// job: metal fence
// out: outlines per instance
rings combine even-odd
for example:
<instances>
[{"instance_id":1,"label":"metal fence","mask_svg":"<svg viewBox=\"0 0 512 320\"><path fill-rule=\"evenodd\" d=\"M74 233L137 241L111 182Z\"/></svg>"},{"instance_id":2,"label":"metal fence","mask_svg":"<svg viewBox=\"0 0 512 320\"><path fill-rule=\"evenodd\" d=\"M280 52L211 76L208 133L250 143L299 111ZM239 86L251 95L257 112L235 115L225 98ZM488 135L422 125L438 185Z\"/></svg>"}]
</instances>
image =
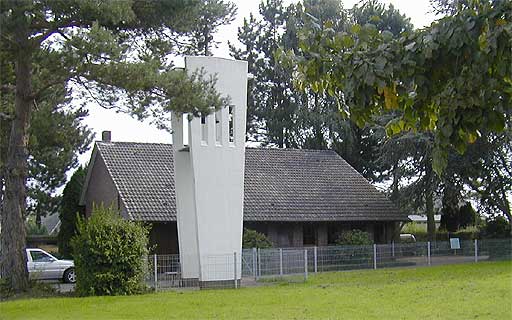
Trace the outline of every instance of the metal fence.
<instances>
[{"instance_id":1,"label":"metal fence","mask_svg":"<svg viewBox=\"0 0 512 320\"><path fill-rule=\"evenodd\" d=\"M512 259L512 239L490 239L488 240L460 240L458 244L447 241L438 242L404 243L396 243L362 246L337 246L293 248L243 249L240 263L235 263L236 255L216 256L212 259L207 259L206 271L224 280L206 283L202 283L196 279L183 279L180 268L179 255L153 255L148 257L147 283L156 289L192 287L213 288L234 288L251 285L264 281L271 281L275 279L283 279L287 281L305 281L311 273L363 269L373 269L397 267L412 267L487 261Z\"/></svg>"}]
</instances>

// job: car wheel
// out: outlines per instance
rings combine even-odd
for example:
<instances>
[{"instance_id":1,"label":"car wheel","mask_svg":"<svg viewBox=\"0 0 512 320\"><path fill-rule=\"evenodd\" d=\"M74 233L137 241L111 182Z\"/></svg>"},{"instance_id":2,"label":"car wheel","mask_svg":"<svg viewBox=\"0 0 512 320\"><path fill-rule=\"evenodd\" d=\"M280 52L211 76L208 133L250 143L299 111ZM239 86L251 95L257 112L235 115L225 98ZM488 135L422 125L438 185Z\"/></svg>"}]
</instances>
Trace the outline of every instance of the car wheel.
<instances>
[{"instance_id":1,"label":"car wheel","mask_svg":"<svg viewBox=\"0 0 512 320\"><path fill-rule=\"evenodd\" d=\"M75 270L74 268L70 268L65 271L64 274L63 278L64 282L69 283L75 283L76 281L76 275Z\"/></svg>"}]
</instances>

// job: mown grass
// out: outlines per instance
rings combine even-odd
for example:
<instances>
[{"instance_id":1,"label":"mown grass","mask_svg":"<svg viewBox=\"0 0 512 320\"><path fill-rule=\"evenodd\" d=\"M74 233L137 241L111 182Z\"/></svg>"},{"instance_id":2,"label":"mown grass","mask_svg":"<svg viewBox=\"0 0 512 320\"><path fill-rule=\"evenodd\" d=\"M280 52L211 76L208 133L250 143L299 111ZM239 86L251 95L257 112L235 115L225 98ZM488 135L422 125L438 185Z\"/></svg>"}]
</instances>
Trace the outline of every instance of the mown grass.
<instances>
[{"instance_id":1,"label":"mown grass","mask_svg":"<svg viewBox=\"0 0 512 320\"><path fill-rule=\"evenodd\" d=\"M137 296L121 297L56 298L16 300L0 303L0 319L207 319L399 319L512 319L512 261L401 269L390 269L325 273L310 277L307 283L283 284L227 290L215 290L174 292L170 291Z\"/></svg>"}]
</instances>

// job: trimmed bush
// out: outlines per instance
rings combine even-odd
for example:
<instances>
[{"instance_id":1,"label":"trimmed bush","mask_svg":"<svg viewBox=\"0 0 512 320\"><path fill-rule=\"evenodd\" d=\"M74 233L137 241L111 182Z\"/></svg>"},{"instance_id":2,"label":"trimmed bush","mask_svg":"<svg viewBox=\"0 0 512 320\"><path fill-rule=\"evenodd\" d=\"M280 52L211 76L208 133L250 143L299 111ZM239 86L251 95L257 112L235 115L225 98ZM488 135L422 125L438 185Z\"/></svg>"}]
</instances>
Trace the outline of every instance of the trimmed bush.
<instances>
[{"instance_id":1,"label":"trimmed bush","mask_svg":"<svg viewBox=\"0 0 512 320\"><path fill-rule=\"evenodd\" d=\"M448 232L444 230L440 230L436 231L436 241L449 241L450 238L459 238L462 240L470 240L477 239L481 238L480 231L479 227L474 226L470 226L463 229L461 229L455 232ZM418 225L413 223L408 223L402 229L400 233L409 233L414 235L417 242L424 242L428 241L428 234L426 230L426 226L422 225Z\"/></svg>"},{"instance_id":2,"label":"trimmed bush","mask_svg":"<svg viewBox=\"0 0 512 320\"><path fill-rule=\"evenodd\" d=\"M77 295L125 295L141 293L145 290L144 278L146 267L145 258L148 253L148 230L143 224L122 219L117 211L110 208L94 208L91 218L85 220L80 217L77 218L77 235L72 238L71 243L77 277L76 289Z\"/></svg>"},{"instance_id":3,"label":"trimmed bush","mask_svg":"<svg viewBox=\"0 0 512 320\"><path fill-rule=\"evenodd\" d=\"M355 265L357 265L361 268L367 268L371 267L373 250L370 245L374 243L370 239L370 233L356 229L349 231L343 231L335 243L344 247L335 247L329 250L334 257L333 263L340 266L346 265L349 270ZM337 269L343 270L343 267Z\"/></svg>"},{"instance_id":4,"label":"trimmed bush","mask_svg":"<svg viewBox=\"0 0 512 320\"><path fill-rule=\"evenodd\" d=\"M370 233L355 229L354 230L341 232L342 233L337 241L336 239L336 244L341 245L370 245L373 243L371 242L369 234Z\"/></svg>"},{"instance_id":5,"label":"trimmed bush","mask_svg":"<svg viewBox=\"0 0 512 320\"><path fill-rule=\"evenodd\" d=\"M268 248L272 247L272 244L270 240L262 233L260 233L254 230L248 229L244 229L243 236L243 248Z\"/></svg>"}]
</instances>

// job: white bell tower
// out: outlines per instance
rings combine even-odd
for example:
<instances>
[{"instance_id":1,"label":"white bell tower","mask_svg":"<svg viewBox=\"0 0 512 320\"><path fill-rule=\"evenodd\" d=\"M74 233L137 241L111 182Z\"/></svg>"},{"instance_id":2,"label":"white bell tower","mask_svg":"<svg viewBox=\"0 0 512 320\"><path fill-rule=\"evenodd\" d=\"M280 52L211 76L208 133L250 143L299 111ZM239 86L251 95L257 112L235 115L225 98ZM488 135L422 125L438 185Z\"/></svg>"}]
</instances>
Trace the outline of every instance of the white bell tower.
<instances>
[{"instance_id":1,"label":"white bell tower","mask_svg":"<svg viewBox=\"0 0 512 320\"><path fill-rule=\"evenodd\" d=\"M230 97L230 104L207 116L190 118L179 114L172 115L177 213L177 220L182 278L198 279L200 283L227 281L233 281L236 267L237 280L241 277L241 256L243 216L245 147L247 95L247 62L213 57L185 57L186 71L190 74L197 70L203 69L206 75L217 75L216 89L221 95ZM188 132L184 132L184 122L188 122ZM188 146L186 142L184 135L188 135Z\"/></svg>"}]
</instances>

